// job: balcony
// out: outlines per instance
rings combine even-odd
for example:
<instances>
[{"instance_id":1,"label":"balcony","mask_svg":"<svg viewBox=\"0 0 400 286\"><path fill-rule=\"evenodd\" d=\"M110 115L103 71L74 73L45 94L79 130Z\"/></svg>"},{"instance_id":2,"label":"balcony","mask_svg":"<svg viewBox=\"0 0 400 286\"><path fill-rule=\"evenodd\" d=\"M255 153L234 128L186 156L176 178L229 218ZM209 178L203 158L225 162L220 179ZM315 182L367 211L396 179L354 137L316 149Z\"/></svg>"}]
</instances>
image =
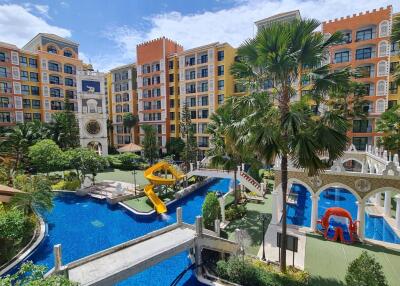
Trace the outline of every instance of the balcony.
<instances>
[{"instance_id":1,"label":"balcony","mask_svg":"<svg viewBox=\"0 0 400 286\"><path fill-rule=\"evenodd\" d=\"M11 72L1 72L0 74L0 78L12 78L12 76Z\"/></svg>"},{"instance_id":2,"label":"balcony","mask_svg":"<svg viewBox=\"0 0 400 286\"><path fill-rule=\"evenodd\" d=\"M185 76L185 80L195 80L196 78L195 74L189 75L191 74L186 74Z\"/></svg>"},{"instance_id":3,"label":"balcony","mask_svg":"<svg viewBox=\"0 0 400 286\"><path fill-rule=\"evenodd\" d=\"M197 64L207 64L208 62L208 57L204 58L201 58L197 59Z\"/></svg>"},{"instance_id":4,"label":"balcony","mask_svg":"<svg viewBox=\"0 0 400 286\"><path fill-rule=\"evenodd\" d=\"M201 73L197 73L197 78L203 78L208 77L208 72L204 73L203 73L199 72Z\"/></svg>"},{"instance_id":5,"label":"balcony","mask_svg":"<svg viewBox=\"0 0 400 286\"><path fill-rule=\"evenodd\" d=\"M0 108L12 108L15 106L13 104L9 103L1 103L0 101Z\"/></svg>"},{"instance_id":6,"label":"balcony","mask_svg":"<svg viewBox=\"0 0 400 286\"><path fill-rule=\"evenodd\" d=\"M194 57L192 58L190 58L185 61L185 66L194 66L196 63L196 61Z\"/></svg>"},{"instance_id":7,"label":"balcony","mask_svg":"<svg viewBox=\"0 0 400 286\"><path fill-rule=\"evenodd\" d=\"M208 87L203 87L199 86L198 88L197 86L197 92L208 92Z\"/></svg>"},{"instance_id":8,"label":"balcony","mask_svg":"<svg viewBox=\"0 0 400 286\"><path fill-rule=\"evenodd\" d=\"M0 89L0 93L3 94L12 94L12 88L10 87L3 87L1 88Z\"/></svg>"},{"instance_id":9,"label":"balcony","mask_svg":"<svg viewBox=\"0 0 400 286\"><path fill-rule=\"evenodd\" d=\"M188 88L190 89L186 89L186 93L191 94L196 93L196 89L194 88Z\"/></svg>"}]
</instances>

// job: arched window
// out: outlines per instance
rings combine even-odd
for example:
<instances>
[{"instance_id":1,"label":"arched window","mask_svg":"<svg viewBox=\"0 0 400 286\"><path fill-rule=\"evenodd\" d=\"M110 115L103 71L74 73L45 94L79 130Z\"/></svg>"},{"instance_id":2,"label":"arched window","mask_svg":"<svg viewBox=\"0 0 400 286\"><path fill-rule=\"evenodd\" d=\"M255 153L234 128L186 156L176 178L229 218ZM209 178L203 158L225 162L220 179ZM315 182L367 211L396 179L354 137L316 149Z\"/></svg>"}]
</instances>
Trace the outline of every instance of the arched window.
<instances>
[{"instance_id":1,"label":"arched window","mask_svg":"<svg viewBox=\"0 0 400 286\"><path fill-rule=\"evenodd\" d=\"M116 118L116 122L119 123L123 121L123 119L122 115L117 115Z\"/></svg>"},{"instance_id":2,"label":"arched window","mask_svg":"<svg viewBox=\"0 0 400 286\"><path fill-rule=\"evenodd\" d=\"M121 95L119 94L118 93L115 97L115 101L117 102L121 102Z\"/></svg>"},{"instance_id":3,"label":"arched window","mask_svg":"<svg viewBox=\"0 0 400 286\"><path fill-rule=\"evenodd\" d=\"M382 41L379 43L378 50L378 57L383 57L388 56L389 49L389 45L387 41Z\"/></svg>"},{"instance_id":4,"label":"arched window","mask_svg":"<svg viewBox=\"0 0 400 286\"><path fill-rule=\"evenodd\" d=\"M116 105L116 113L121 113L122 111L122 106L120 105Z\"/></svg>"},{"instance_id":5,"label":"arched window","mask_svg":"<svg viewBox=\"0 0 400 286\"><path fill-rule=\"evenodd\" d=\"M384 61L380 61L377 66L377 76L386 76L388 72L387 63L387 61L383 60Z\"/></svg>"},{"instance_id":6,"label":"arched window","mask_svg":"<svg viewBox=\"0 0 400 286\"><path fill-rule=\"evenodd\" d=\"M122 100L125 101L123 102L129 101L129 94L128 93L124 93L123 96Z\"/></svg>"},{"instance_id":7,"label":"arched window","mask_svg":"<svg viewBox=\"0 0 400 286\"><path fill-rule=\"evenodd\" d=\"M379 113L383 113L385 110L385 101L382 99L381 99L377 101L376 104L376 112Z\"/></svg>"},{"instance_id":8,"label":"arched window","mask_svg":"<svg viewBox=\"0 0 400 286\"><path fill-rule=\"evenodd\" d=\"M384 37L389 36L389 22L386 20L382 21L379 25L379 35L380 37Z\"/></svg>"},{"instance_id":9,"label":"arched window","mask_svg":"<svg viewBox=\"0 0 400 286\"><path fill-rule=\"evenodd\" d=\"M96 100L94 99L90 99L87 101L87 105L88 107L89 113L97 113L97 106L98 104Z\"/></svg>"},{"instance_id":10,"label":"arched window","mask_svg":"<svg viewBox=\"0 0 400 286\"><path fill-rule=\"evenodd\" d=\"M386 93L386 81L384 80L379 80L377 84L377 95L380 96L384 96Z\"/></svg>"},{"instance_id":11,"label":"arched window","mask_svg":"<svg viewBox=\"0 0 400 286\"><path fill-rule=\"evenodd\" d=\"M51 45L47 47L47 52L53 54L57 54L57 52L58 52L56 47L52 45Z\"/></svg>"},{"instance_id":12,"label":"arched window","mask_svg":"<svg viewBox=\"0 0 400 286\"><path fill-rule=\"evenodd\" d=\"M124 104L123 107L123 112L129 112L129 104Z\"/></svg>"},{"instance_id":13,"label":"arched window","mask_svg":"<svg viewBox=\"0 0 400 286\"><path fill-rule=\"evenodd\" d=\"M64 56L69 57L73 57L73 54L71 50L67 49L65 50L64 51Z\"/></svg>"}]
</instances>

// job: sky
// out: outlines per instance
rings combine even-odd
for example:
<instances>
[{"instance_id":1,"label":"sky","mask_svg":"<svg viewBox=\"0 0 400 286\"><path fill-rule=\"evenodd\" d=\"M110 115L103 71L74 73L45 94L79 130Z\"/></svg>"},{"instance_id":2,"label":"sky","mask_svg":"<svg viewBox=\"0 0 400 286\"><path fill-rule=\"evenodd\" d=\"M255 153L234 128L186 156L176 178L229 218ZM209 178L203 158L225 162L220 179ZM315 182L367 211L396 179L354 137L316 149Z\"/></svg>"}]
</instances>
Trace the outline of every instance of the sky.
<instances>
[{"instance_id":1,"label":"sky","mask_svg":"<svg viewBox=\"0 0 400 286\"><path fill-rule=\"evenodd\" d=\"M396 0L259 0L69 0L43 0L39 1L19 0L0 0L0 41L14 44L21 48L38 33L43 32L56 34L79 43L80 58L86 62L91 62L96 70L107 71L117 66L135 62L136 54L136 45L141 42L164 36L176 41L188 49L214 42L227 42L237 48L243 41L253 36L255 32L254 22L275 14L298 9L304 18L313 18L323 21L392 5L395 12L400 12L400 2Z\"/></svg>"}]
</instances>

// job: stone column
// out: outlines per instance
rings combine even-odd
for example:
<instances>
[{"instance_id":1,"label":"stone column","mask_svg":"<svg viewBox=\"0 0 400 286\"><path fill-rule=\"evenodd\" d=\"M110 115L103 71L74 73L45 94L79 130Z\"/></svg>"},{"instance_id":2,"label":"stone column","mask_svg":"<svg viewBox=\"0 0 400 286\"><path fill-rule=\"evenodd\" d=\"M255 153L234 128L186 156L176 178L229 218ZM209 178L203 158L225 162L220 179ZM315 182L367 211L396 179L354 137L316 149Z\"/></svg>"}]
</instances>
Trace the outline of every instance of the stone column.
<instances>
[{"instance_id":1,"label":"stone column","mask_svg":"<svg viewBox=\"0 0 400 286\"><path fill-rule=\"evenodd\" d=\"M197 243L197 239L201 238L203 234L203 224L202 217L200 216L196 216L195 227L196 231L196 235L197 237L195 241L195 262L197 267L196 268L196 274L199 278L202 274L202 269L203 268L199 267L202 263L201 252L201 248L198 242Z\"/></svg>"},{"instance_id":2,"label":"stone column","mask_svg":"<svg viewBox=\"0 0 400 286\"><path fill-rule=\"evenodd\" d=\"M182 208L180 207L179 206L176 210L176 215L177 223L178 225L182 225L183 220L182 219Z\"/></svg>"},{"instance_id":3,"label":"stone column","mask_svg":"<svg viewBox=\"0 0 400 286\"><path fill-rule=\"evenodd\" d=\"M400 195L396 195L395 197L396 201L396 226L399 231L400 229Z\"/></svg>"},{"instance_id":4,"label":"stone column","mask_svg":"<svg viewBox=\"0 0 400 286\"><path fill-rule=\"evenodd\" d=\"M54 245L53 249L54 257L54 268L55 272L59 272L61 270L62 266L62 257L61 248L61 244L56 244L58 245Z\"/></svg>"},{"instance_id":5,"label":"stone column","mask_svg":"<svg viewBox=\"0 0 400 286\"><path fill-rule=\"evenodd\" d=\"M375 197L375 205L381 207L382 205L381 194L380 192L376 194Z\"/></svg>"},{"instance_id":6,"label":"stone column","mask_svg":"<svg viewBox=\"0 0 400 286\"><path fill-rule=\"evenodd\" d=\"M214 223L214 230L217 236L220 237L220 220L218 219L216 219Z\"/></svg>"},{"instance_id":7,"label":"stone column","mask_svg":"<svg viewBox=\"0 0 400 286\"><path fill-rule=\"evenodd\" d=\"M221 220L224 225L225 221L225 197L223 196L222 195L219 199L220 206L221 210Z\"/></svg>"},{"instance_id":8,"label":"stone column","mask_svg":"<svg viewBox=\"0 0 400 286\"><path fill-rule=\"evenodd\" d=\"M193 171L194 169L194 164L192 163L190 163L190 171Z\"/></svg>"},{"instance_id":9,"label":"stone column","mask_svg":"<svg viewBox=\"0 0 400 286\"><path fill-rule=\"evenodd\" d=\"M278 193L275 189L271 194L272 194L272 213L271 224L277 224L278 222L278 207L279 209L278 202Z\"/></svg>"},{"instance_id":10,"label":"stone column","mask_svg":"<svg viewBox=\"0 0 400 286\"><path fill-rule=\"evenodd\" d=\"M385 191L384 204L384 216L389 217L390 217L391 213L391 191Z\"/></svg>"},{"instance_id":11,"label":"stone column","mask_svg":"<svg viewBox=\"0 0 400 286\"><path fill-rule=\"evenodd\" d=\"M243 162L241 165L241 169L244 173L245 169L245 165Z\"/></svg>"},{"instance_id":12,"label":"stone column","mask_svg":"<svg viewBox=\"0 0 400 286\"><path fill-rule=\"evenodd\" d=\"M358 230L357 228L359 238L361 241L364 240L364 236L365 218L365 202L363 201L358 201L357 204L358 205L357 220L359 221Z\"/></svg>"},{"instance_id":13,"label":"stone column","mask_svg":"<svg viewBox=\"0 0 400 286\"><path fill-rule=\"evenodd\" d=\"M318 211L318 204L319 196L315 194L312 194L311 197L312 201L311 218L311 229L314 233L317 229Z\"/></svg>"}]
</instances>

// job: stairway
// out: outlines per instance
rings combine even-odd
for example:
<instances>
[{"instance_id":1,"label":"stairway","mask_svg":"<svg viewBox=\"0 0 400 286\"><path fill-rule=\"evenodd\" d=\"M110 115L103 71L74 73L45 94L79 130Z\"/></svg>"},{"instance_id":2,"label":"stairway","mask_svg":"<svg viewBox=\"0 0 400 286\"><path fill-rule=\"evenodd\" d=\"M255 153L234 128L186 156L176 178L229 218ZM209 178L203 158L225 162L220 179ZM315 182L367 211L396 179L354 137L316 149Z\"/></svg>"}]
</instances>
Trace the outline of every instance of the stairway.
<instances>
[{"instance_id":1,"label":"stairway","mask_svg":"<svg viewBox=\"0 0 400 286\"><path fill-rule=\"evenodd\" d=\"M261 196L263 195L262 192L260 183L258 183L255 179L245 172L243 171L242 170L239 174L238 178L241 184L245 186L248 189L253 192L255 192Z\"/></svg>"}]
</instances>

